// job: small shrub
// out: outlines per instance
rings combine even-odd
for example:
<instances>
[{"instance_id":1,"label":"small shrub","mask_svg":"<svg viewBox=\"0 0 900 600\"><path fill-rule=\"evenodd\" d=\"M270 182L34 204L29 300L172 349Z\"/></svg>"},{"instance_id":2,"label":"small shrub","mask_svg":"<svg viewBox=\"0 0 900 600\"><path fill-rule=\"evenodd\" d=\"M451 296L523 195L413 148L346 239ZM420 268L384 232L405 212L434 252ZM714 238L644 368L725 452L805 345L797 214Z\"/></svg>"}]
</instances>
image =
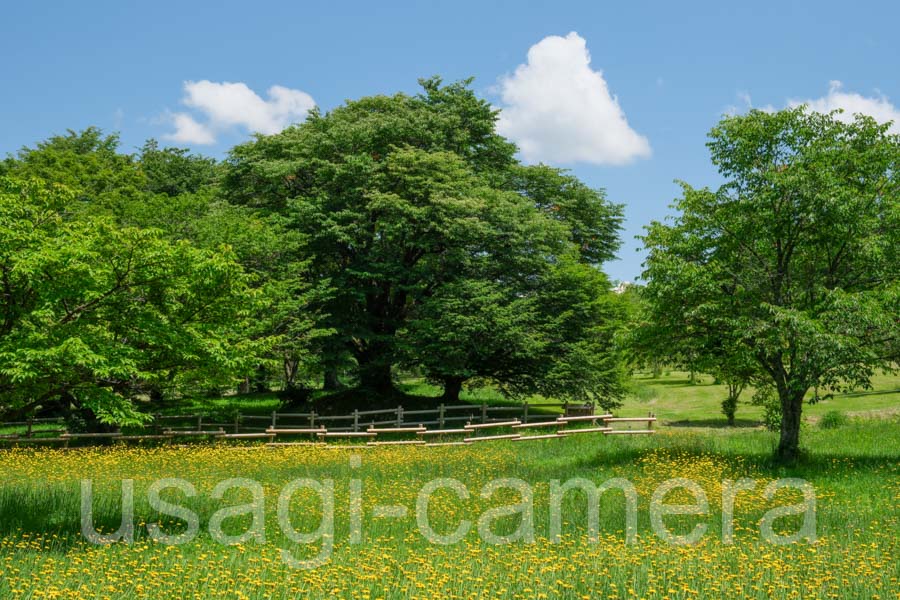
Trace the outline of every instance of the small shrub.
<instances>
[{"instance_id":1,"label":"small shrub","mask_svg":"<svg viewBox=\"0 0 900 600\"><path fill-rule=\"evenodd\" d=\"M830 411L822 417L819 423L819 427L822 429L836 429L844 426L847 424L848 420L844 413L837 411Z\"/></svg>"}]
</instances>

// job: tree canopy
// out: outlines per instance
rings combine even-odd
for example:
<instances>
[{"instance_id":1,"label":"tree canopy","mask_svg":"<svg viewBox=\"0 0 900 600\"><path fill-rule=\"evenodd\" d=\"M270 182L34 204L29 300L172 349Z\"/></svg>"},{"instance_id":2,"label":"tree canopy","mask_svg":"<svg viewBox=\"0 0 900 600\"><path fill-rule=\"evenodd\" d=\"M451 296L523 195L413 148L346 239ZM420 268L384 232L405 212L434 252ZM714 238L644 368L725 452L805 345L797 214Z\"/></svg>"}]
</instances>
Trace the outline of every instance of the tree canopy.
<instances>
[{"instance_id":1,"label":"tree canopy","mask_svg":"<svg viewBox=\"0 0 900 600\"><path fill-rule=\"evenodd\" d=\"M233 202L283 216L302 239L302 253L308 257L312 274L329 282L332 292L321 304L322 326L335 332L322 351L353 357L362 386L383 395L393 390L391 368L405 360L424 365L434 364L434 339L423 343L411 341L416 335L449 332L449 319L482 318L471 311L498 293L513 303L529 303L537 313L530 325L547 324L554 318L545 292L562 271L559 263L572 260L588 263L587 270L610 258L617 247L622 208L563 172L543 166L525 168L514 159L515 147L495 132L496 113L487 102L477 98L465 82L447 85L435 79L422 81L423 94L370 97L352 101L328 113L313 112L305 122L272 136L262 136L233 150L225 178L226 196ZM563 342L546 340L526 346L532 354L515 366L520 388L539 389L525 381L547 381L537 364L553 361L547 351L562 348ZM568 350L572 350L612 315L586 309L570 315L583 320L580 327L569 326ZM451 386L476 374L490 378L507 368L494 362L450 373L449 365L429 371L436 379L445 376ZM484 324L471 323L453 334L472 333L467 346L485 343L479 336ZM557 386L566 378L574 391L592 378L557 372ZM609 292L586 276L581 281L597 295ZM454 315L435 308L450 303L464 309ZM617 389L603 374L606 385L594 385L595 392ZM513 321L494 321L516 329ZM402 349L399 341L404 335L409 342Z\"/></svg>"},{"instance_id":2,"label":"tree canopy","mask_svg":"<svg viewBox=\"0 0 900 600\"><path fill-rule=\"evenodd\" d=\"M650 321L668 340L683 342L707 355L719 352L735 365L753 365L755 379L774 388L782 415L778 456L790 460L797 456L803 400L811 389L835 390L866 385L876 368L895 368L898 348L900 213L900 138L889 133L889 126L859 115L851 122L800 108L770 113L755 110L746 115L725 118L710 132L708 148L726 183L714 190L682 184L684 195L674 204L679 213L670 224L653 222L642 240L649 252L643 277L648 281L645 296L652 309Z\"/></svg>"},{"instance_id":3,"label":"tree canopy","mask_svg":"<svg viewBox=\"0 0 900 600\"><path fill-rule=\"evenodd\" d=\"M561 169L519 163L515 146L496 132L497 111L473 93L469 81L447 84L436 78L421 81L421 94L363 97L325 113L314 110L304 122L235 147L224 163L150 140L135 153L122 153L118 137L93 128L56 135L3 160L3 266L7 323L0 349L0 409L24 414L55 403L88 409L107 422L135 422L151 404L191 392L189 387L248 390L252 381L262 390L276 377L288 392L307 386L310 376L323 376L326 390L343 382L367 389L367 402L396 397L394 377L398 368L420 373L445 387L445 398L457 401L463 385L491 384L510 396L536 393L615 404L623 392L620 362L611 337L623 317L600 267L617 251L623 208Z\"/></svg>"},{"instance_id":4,"label":"tree canopy","mask_svg":"<svg viewBox=\"0 0 900 600\"><path fill-rule=\"evenodd\" d=\"M0 330L0 392L3 411L21 414L60 399L89 410L103 422L128 423L144 419L133 403L156 387L180 379L231 381L261 349L260 342L237 336L234 325L243 322L256 301L247 285L247 278L226 247L216 251L200 250L185 242L169 242L156 230L119 227L107 217L67 218L67 209L78 195L65 186L4 178L0 179L0 280L2 284L2 326Z\"/></svg>"}]
</instances>

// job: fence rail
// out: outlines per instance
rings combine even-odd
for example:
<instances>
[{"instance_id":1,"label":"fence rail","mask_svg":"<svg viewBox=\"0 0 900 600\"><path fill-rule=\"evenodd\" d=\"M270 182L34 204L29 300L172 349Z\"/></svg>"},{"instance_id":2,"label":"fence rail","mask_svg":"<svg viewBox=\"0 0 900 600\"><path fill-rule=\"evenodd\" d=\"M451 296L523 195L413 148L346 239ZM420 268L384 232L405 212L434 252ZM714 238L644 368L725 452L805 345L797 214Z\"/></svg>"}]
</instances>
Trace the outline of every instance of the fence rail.
<instances>
[{"instance_id":1,"label":"fence rail","mask_svg":"<svg viewBox=\"0 0 900 600\"><path fill-rule=\"evenodd\" d=\"M595 415L594 403L548 403L530 404L526 402L520 405L496 406L477 404L440 405L432 409L406 409L401 405L391 409L365 410L343 415L321 415L315 412L273 412L268 415L238 413L226 421L220 416L204 413L175 415L153 414L151 420L136 432L130 427L129 434L141 433L158 436L166 432L181 434L199 433L212 430L221 430L230 434L254 434L281 427L303 427L314 428L327 425L329 431L354 433L366 431L369 427L434 425L442 429L451 424L483 424L506 421L516 417L523 423L547 421L555 419L559 413L547 412L548 408L558 410L565 416ZM0 422L0 441L12 439L39 439L51 434L68 434L65 419L61 417L31 418L23 421ZM121 434L118 430L110 433Z\"/></svg>"},{"instance_id":2,"label":"fence rail","mask_svg":"<svg viewBox=\"0 0 900 600\"><path fill-rule=\"evenodd\" d=\"M114 431L86 433L69 431L65 428L49 429L42 424L63 423L60 419L32 419L23 422L1 423L7 429L24 425L25 432L0 432L0 441L15 446L22 444L60 444L67 449L72 441L91 442L104 439L111 442L158 440L170 443L176 440L266 440L266 447L321 444L330 439L362 439L367 447L406 444L433 446L461 445L494 440L526 441L563 438L571 435L592 433L613 434L652 434L655 416L617 418L610 414L596 414L593 404L575 405L564 403L556 406L563 409L561 413L531 415L538 418L529 422L529 405L500 407L462 405L454 407L442 405L435 409L405 411L401 405L392 410L365 411L362 421L358 410L351 415L318 415L314 413L273 413L269 416L237 414L231 422L217 422L214 415L154 415L153 421L140 433ZM529 435L525 432L539 428L556 428L554 432ZM265 421L265 427L243 425L244 421ZM446 427L447 421L467 421L463 426ZM398 434L415 434L415 439L395 439ZM633 429L631 423L644 423L644 429ZM627 424L627 429L615 428L615 424ZM283 436L294 437L293 441L281 441ZM491 418L490 412L507 414ZM438 425L438 429L427 429L426 425ZM353 422L343 425L324 425L343 422ZM297 441L296 436L306 437L306 441ZM436 420L415 418L436 416ZM384 433L388 439L374 439ZM447 414L455 411L466 413L461 415ZM35 423L43 426L39 429L34 428ZM428 441L425 436L435 436Z\"/></svg>"}]
</instances>

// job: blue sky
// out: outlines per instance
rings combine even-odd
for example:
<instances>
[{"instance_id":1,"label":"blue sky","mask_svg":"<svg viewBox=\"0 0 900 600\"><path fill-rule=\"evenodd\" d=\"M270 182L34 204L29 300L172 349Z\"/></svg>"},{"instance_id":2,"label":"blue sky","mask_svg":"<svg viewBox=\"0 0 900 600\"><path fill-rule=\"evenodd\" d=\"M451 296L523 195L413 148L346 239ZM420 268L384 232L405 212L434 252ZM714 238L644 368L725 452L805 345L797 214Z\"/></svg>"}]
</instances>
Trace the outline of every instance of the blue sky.
<instances>
[{"instance_id":1,"label":"blue sky","mask_svg":"<svg viewBox=\"0 0 900 600\"><path fill-rule=\"evenodd\" d=\"M532 148L525 158L568 167L590 185L605 188L612 200L626 204L627 225L620 260L605 265L612 278L632 280L640 273L641 257L634 237L649 220L663 218L678 190L675 178L700 186L718 182L704 146L706 133L725 111L745 111L748 105L780 108L793 101L811 101L821 110L841 106L891 119L900 108L900 2L761 2L466 2L215 2L7 2L0 25L0 50L5 59L0 81L0 154L4 155L53 134L94 125L121 133L124 150L133 150L149 137L191 139L190 148L220 157L253 129L277 129L310 99L326 111L347 99L378 93L415 92L417 78L437 74L449 81L474 75L476 90L510 115L505 132ZM280 104L267 95L272 85L284 88ZM206 87L186 87L186 82L206 82Z\"/></svg>"}]
</instances>

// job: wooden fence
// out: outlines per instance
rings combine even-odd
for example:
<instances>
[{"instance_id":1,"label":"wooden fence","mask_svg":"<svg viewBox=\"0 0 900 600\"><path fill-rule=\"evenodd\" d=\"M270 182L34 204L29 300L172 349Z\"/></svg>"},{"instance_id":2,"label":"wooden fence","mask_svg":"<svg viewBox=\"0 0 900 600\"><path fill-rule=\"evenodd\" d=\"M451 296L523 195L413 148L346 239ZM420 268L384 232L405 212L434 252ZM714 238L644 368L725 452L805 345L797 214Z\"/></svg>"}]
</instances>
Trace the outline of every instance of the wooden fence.
<instances>
[{"instance_id":1,"label":"wooden fence","mask_svg":"<svg viewBox=\"0 0 900 600\"><path fill-rule=\"evenodd\" d=\"M229 422L202 414L170 415L155 414L149 427L155 434L166 430L179 431L201 431L218 428L233 433L251 433L264 432L269 429L305 427L311 429L324 426L330 431L345 432L359 432L371 427L402 427L406 425L436 426L442 430L452 424L475 423L487 423L518 418L524 423L555 419L560 413L564 416L585 415L594 414L595 408L591 403L524 403L520 405L499 406L467 404L453 405L441 404L434 409L415 410L405 409L402 405L392 409L370 410L366 411L356 410L346 415L322 415L315 412L273 412L267 415L236 414Z\"/></svg>"},{"instance_id":2,"label":"wooden fence","mask_svg":"<svg viewBox=\"0 0 900 600\"><path fill-rule=\"evenodd\" d=\"M125 441L221 438L240 440L265 439L272 444L276 435L307 435L314 439L335 438L373 438L379 434L416 433L416 440L369 443L376 445L383 443L425 443L422 437L436 434L442 437L455 433L466 433L466 441L513 438L536 439L588 432L619 433L609 426L613 422L646 421L648 429L631 433L650 433L655 417L618 419L609 414L596 414L594 404L556 403L523 404L519 405L499 406L465 404L455 405L440 404L437 408L409 410L402 407L365 411L355 410L350 415L321 415L315 412L273 412L268 415L237 414L227 422L220 417L204 414L167 415L155 414L150 422L139 430L98 433L68 433L63 418L35 418L20 422L0 423L0 446L62 442L67 447L72 440L90 443L103 439ZM522 436L520 431L542 427L557 428L557 433L543 436ZM498 428L514 430L515 433L486 437L472 436L477 432ZM562 428L581 422L588 423L591 427L563 432ZM604 422L602 427L597 427L598 421Z\"/></svg>"}]
</instances>

